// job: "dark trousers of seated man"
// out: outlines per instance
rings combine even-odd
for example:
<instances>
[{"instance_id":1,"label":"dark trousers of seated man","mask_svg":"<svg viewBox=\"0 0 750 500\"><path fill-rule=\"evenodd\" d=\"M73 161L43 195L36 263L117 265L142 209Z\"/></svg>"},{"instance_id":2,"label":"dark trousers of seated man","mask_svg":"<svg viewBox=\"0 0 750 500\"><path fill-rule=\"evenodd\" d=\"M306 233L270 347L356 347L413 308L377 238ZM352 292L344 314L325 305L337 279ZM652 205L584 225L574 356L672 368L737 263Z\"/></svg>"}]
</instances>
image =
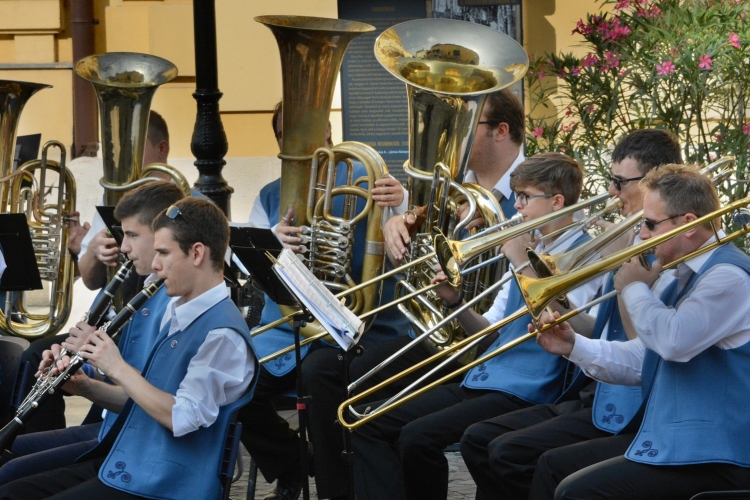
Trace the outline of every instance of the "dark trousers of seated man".
<instances>
[{"instance_id":1,"label":"dark trousers of seated man","mask_svg":"<svg viewBox=\"0 0 750 500\"><path fill-rule=\"evenodd\" d=\"M102 483L98 478L99 470L106 457L100 457L69 466L17 480L0 487L0 500L31 500L44 499L67 500L97 499L118 500L128 500L145 498L112 488Z\"/></svg>"},{"instance_id":2,"label":"dark trousers of seated man","mask_svg":"<svg viewBox=\"0 0 750 500\"><path fill-rule=\"evenodd\" d=\"M404 498L417 500L447 498L448 464L443 452L444 448L459 441L466 429L471 425L499 415L530 406L528 402L498 391L462 388L458 382L437 387L362 426L354 432L352 440L355 454L355 487L358 498L367 499L386 498L395 500Z\"/></svg>"}]
</instances>

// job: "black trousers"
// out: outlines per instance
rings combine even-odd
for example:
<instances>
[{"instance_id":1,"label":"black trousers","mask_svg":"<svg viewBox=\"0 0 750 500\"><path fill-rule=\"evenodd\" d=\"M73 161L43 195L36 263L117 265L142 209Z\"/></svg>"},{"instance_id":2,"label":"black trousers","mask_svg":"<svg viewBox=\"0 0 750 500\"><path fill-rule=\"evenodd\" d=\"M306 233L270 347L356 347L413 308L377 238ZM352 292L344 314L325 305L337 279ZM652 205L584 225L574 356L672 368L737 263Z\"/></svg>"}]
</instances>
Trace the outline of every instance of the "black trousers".
<instances>
[{"instance_id":1,"label":"black trousers","mask_svg":"<svg viewBox=\"0 0 750 500\"><path fill-rule=\"evenodd\" d=\"M465 432L461 440L461 454L477 486L477 499L524 499L528 497L538 458L548 450L593 439L611 436L611 434L600 430L592 424L590 398L583 401L579 399L558 404L538 405L508 413L473 425Z\"/></svg>"},{"instance_id":2,"label":"black trousers","mask_svg":"<svg viewBox=\"0 0 750 500\"><path fill-rule=\"evenodd\" d=\"M299 438L297 432L290 428L286 420L279 416L272 403L274 397L289 391L295 389L296 373L295 369L281 377L275 377L262 367L253 397L249 403L240 409L237 420L243 424L241 441L257 465L266 480L272 482L285 472L299 466L300 459L299 452Z\"/></svg>"},{"instance_id":3,"label":"black trousers","mask_svg":"<svg viewBox=\"0 0 750 500\"><path fill-rule=\"evenodd\" d=\"M342 454L345 448L343 430L337 423L337 408L346 398L341 362L339 358L343 351L331 347L315 349L307 355L302 364L303 377L308 395L312 396L310 404L310 438L313 444L315 463L315 473L318 495L322 498L334 498L348 494L346 467ZM409 337L405 336L378 344L366 346L362 355L351 360L349 371L350 381L354 381L404 346L413 340ZM357 394L428 357L432 352L426 344L420 343L376 373L356 388L353 394ZM394 395L428 370L423 369L403 378L364 401L370 401ZM456 366L450 365L434 376L438 377Z\"/></svg>"},{"instance_id":4,"label":"black trousers","mask_svg":"<svg viewBox=\"0 0 750 500\"><path fill-rule=\"evenodd\" d=\"M353 445L356 456L355 465L355 488L359 500L374 499L443 499L447 497L448 465L442 449L458 441L469 426L495 416L529 406L527 402L497 391L475 390L463 388L457 382L440 386L406 403L361 427L352 436Z\"/></svg>"},{"instance_id":5,"label":"black trousers","mask_svg":"<svg viewBox=\"0 0 750 500\"><path fill-rule=\"evenodd\" d=\"M733 490L737 489L744 490L750 489L750 469L734 465L717 463L676 466L658 466L630 461L623 456L619 456L588 467L569 476L559 485L555 494L555 499L588 499L627 500L637 498L656 498L666 500L685 500L703 491Z\"/></svg>"},{"instance_id":6,"label":"black trousers","mask_svg":"<svg viewBox=\"0 0 750 500\"><path fill-rule=\"evenodd\" d=\"M145 498L120 491L103 484L98 478L98 472L105 458L101 457L70 466L57 469L13 481L0 488L0 500L31 500L44 499L67 500L98 499L117 500L136 499Z\"/></svg>"}]
</instances>

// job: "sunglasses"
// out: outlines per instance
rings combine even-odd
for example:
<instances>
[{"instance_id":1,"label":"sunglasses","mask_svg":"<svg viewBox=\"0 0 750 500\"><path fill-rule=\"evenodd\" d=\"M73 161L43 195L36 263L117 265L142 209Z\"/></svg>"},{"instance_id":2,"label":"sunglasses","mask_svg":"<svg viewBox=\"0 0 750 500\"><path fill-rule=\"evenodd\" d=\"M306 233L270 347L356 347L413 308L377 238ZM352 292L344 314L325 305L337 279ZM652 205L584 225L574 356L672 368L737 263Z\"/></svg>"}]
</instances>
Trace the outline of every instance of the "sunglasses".
<instances>
[{"instance_id":1,"label":"sunglasses","mask_svg":"<svg viewBox=\"0 0 750 500\"><path fill-rule=\"evenodd\" d=\"M179 207L175 205L171 205L166 211L165 214L169 219L174 220L179 216L186 222L195 230L198 235L202 234L197 228L197 227L193 225L181 211Z\"/></svg>"},{"instance_id":2,"label":"sunglasses","mask_svg":"<svg viewBox=\"0 0 750 500\"><path fill-rule=\"evenodd\" d=\"M649 231L654 231L657 225L661 224L661 223L671 219L685 215L686 214L677 214L679 215L674 215L666 218L659 221L652 221L644 217L643 222L646 227Z\"/></svg>"},{"instance_id":3,"label":"sunglasses","mask_svg":"<svg viewBox=\"0 0 750 500\"><path fill-rule=\"evenodd\" d=\"M606 176L610 183L614 185L616 190L620 191L622 189L622 185L632 181L640 180L644 178L644 176L635 177L629 178L624 178L616 176L610 171Z\"/></svg>"}]
</instances>

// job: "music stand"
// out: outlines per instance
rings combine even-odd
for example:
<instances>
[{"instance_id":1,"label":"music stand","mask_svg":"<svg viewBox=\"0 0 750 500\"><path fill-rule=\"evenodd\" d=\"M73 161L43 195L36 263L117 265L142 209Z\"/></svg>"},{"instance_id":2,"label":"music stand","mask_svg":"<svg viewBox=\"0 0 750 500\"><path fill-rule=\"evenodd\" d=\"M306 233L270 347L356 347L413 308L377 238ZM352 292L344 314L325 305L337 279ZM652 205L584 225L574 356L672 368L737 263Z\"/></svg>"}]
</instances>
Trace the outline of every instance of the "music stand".
<instances>
[{"instance_id":1,"label":"music stand","mask_svg":"<svg viewBox=\"0 0 750 500\"><path fill-rule=\"evenodd\" d=\"M0 244L7 267L0 278L0 292L37 290L43 288L36 260L29 229L25 215L13 213L0 215Z\"/></svg>"},{"instance_id":2,"label":"music stand","mask_svg":"<svg viewBox=\"0 0 750 500\"><path fill-rule=\"evenodd\" d=\"M97 211L106 225L111 235L116 241L118 247L121 247L124 236L121 223L114 217L115 206L104 206L96 206Z\"/></svg>"},{"instance_id":3,"label":"music stand","mask_svg":"<svg viewBox=\"0 0 750 500\"><path fill-rule=\"evenodd\" d=\"M303 492L303 500L309 500L308 461L307 419L306 412L310 397L305 395L301 367L300 329L305 323L314 321L313 315L296 298L287 286L273 270L273 261L269 259L267 253L274 257L278 257L283 247L274 234L270 229L230 226L230 247L238 259L255 278L259 286L276 304L296 307L300 312L293 316L293 326L296 362L295 370L296 374L297 407L299 424L301 469Z\"/></svg>"}]
</instances>

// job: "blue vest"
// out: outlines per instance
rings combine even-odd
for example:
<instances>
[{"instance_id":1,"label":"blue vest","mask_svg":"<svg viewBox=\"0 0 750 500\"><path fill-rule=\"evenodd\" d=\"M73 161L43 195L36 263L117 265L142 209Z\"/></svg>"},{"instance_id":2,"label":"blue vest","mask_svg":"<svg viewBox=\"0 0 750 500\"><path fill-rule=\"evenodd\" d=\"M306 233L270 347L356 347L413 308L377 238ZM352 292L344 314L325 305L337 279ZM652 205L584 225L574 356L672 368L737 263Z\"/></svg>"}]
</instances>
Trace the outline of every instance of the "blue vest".
<instances>
[{"instance_id":1,"label":"blue vest","mask_svg":"<svg viewBox=\"0 0 750 500\"><path fill-rule=\"evenodd\" d=\"M395 307L378 314L370 330L363 336L360 342L365 347L403 335L408 330L408 321L399 314ZM287 323L254 337L254 344L259 357L267 356L293 344L294 342L293 329L290 324ZM259 195L262 206L273 226L279 215L280 191L281 179L277 179L263 187ZM363 220L356 225L354 237L353 259L351 263L351 275L358 284L361 276L367 225ZM291 352L266 363L262 366L273 375L279 377L291 372L296 366L295 353ZM266 294L264 308L262 312L259 327L280 319L282 315L277 305ZM382 303L392 301L396 279L390 278L383 284ZM344 197L336 196L333 201L333 214L339 215L343 214ZM354 179L368 175L365 169L359 162L354 162ZM338 169L336 185L346 184L346 169ZM365 205L363 198L358 198L357 205L358 213ZM312 344L302 347L301 356L305 357ZM360 187L367 189L367 182Z\"/></svg>"},{"instance_id":2,"label":"blue vest","mask_svg":"<svg viewBox=\"0 0 750 500\"><path fill-rule=\"evenodd\" d=\"M256 362L255 377L246 394L235 402L221 406L217 420L208 427L202 427L179 438L136 405L129 407L121 430L99 472L99 479L108 486L136 495L152 498L186 499L191 498L202 499L219 498L222 486L218 476L221 455L223 451L226 431L233 410L242 406L251 399L258 371ZM210 331L219 328L230 328L240 333L246 340L252 353L252 344L246 324L235 305L227 297L200 316L186 330L167 337L168 325L163 329L144 370L144 377L155 387L174 395L187 372L189 364Z\"/></svg>"},{"instance_id":3,"label":"blue vest","mask_svg":"<svg viewBox=\"0 0 750 500\"><path fill-rule=\"evenodd\" d=\"M513 348L511 352L497 356L469 371L461 385L473 389L500 391L514 395L524 400L535 404L552 403L562 394L565 370L568 362L560 356L548 353L535 342L527 341ZM499 337L486 352L491 352L502 345L528 333L527 325L531 322L531 315L526 315L502 328ZM526 305L514 279L508 286L511 286L504 316L508 316ZM588 234L583 234L570 246L571 250L591 239Z\"/></svg>"},{"instance_id":4,"label":"blue vest","mask_svg":"<svg viewBox=\"0 0 750 500\"><path fill-rule=\"evenodd\" d=\"M160 324L170 298L166 293L166 287L162 286L153 297L149 298L141 309L133 315L132 319L123 330L118 346L123 359L137 370L142 371L149 355L158 337ZM117 418L118 414L107 410L99 435L99 440L102 440Z\"/></svg>"},{"instance_id":5,"label":"blue vest","mask_svg":"<svg viewBox=\"0 0 750 500\"><path fill-rule=\"evenodd\" d=\"M687 362L666 361L651 350L647 350L644 365L656 358L656 375L649 381L644 381L644 390L650 391L641 428L625 455L629 460L656 465L676 465L717 462L729 463L745 467L750 466L750 442L743 437L748 421L744 406L750 391L750 343L733 349L723 349L711 346ZM686 295L698 281L698 277L719 264L731 264L750 274L750 258L729 243L717 249L699 271L692 276L681 295Z\"/></svg>"}]
</instances>

